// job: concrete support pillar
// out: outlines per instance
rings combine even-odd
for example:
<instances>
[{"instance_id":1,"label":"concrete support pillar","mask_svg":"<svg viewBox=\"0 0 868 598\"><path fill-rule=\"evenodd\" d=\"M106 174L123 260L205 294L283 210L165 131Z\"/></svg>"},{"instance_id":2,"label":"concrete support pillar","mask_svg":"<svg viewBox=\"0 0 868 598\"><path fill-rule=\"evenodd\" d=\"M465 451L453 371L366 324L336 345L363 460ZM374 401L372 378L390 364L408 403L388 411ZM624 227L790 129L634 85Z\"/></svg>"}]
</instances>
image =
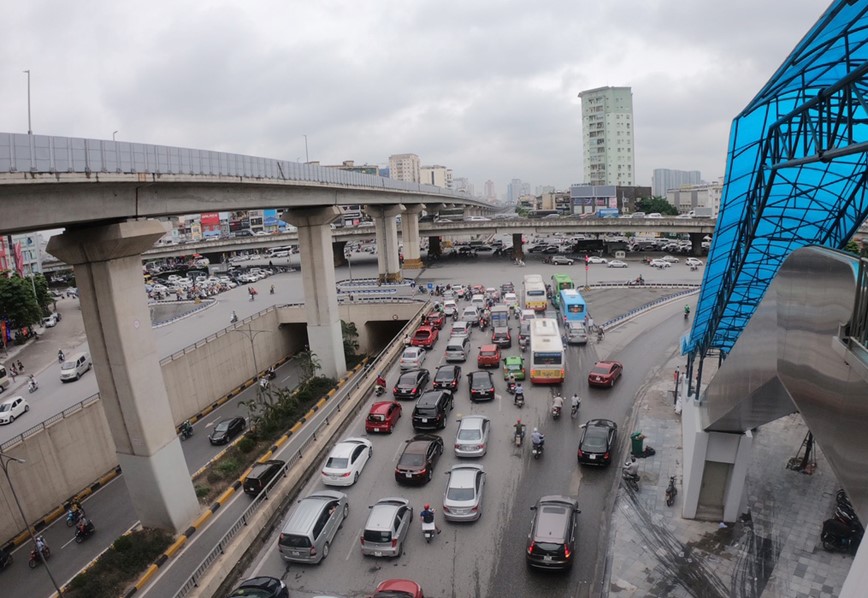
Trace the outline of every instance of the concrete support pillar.
<instances>
[{"instance_id":1,"label":"concrete support pillar","mask_svg":"<svg viewBox=\"0 0 868 598\"><path fill-rule=\"evenodd\" d=\"M523 247L523 233L513 233L512 237L513 243L513 258L523 260L524 256Z\"/></svg>"},{"instance_id":2,"label":"concrete support pillar","mask_svg":"<svg viewBox=\"0 0 868 598\"><path fill-rule=\"evenodd\" d=\"M347 372L337 300L332 235L330 224L341 212L335 205L319 208L289 209L283 216L284 220L298 228L298 241L306 309L309 346L320 362L322 375L337 378Z\"/></svg>"},{"instance_id":3,"label":"concrete support pillar","mask_svg":"<svg viewBox=\"0 0 868 598\"><path fill-rule=\"evenodd\" d=\"M346 241L335 241L332 243L332 247L334 259L334 266L337 267L345 265L348 263L346 257L345 251L347 243Z\"/></svg>"},{"instance_id":4,"label":"concrete support pillar","mask_svg":"<svg viewBox=\"0 0 868 598\"><path fill-rule=\"evenodd\" d=\"M412 269L421 269L423 265L421 258L419 227L419 216L425 206L421 204L407 206L402 216L402 235L404 262L404 267Z\"/></svg>"},{"instance_id":5,"label":"concrete support pillar","mask_svg":"<svg viewBox=\"0 0 868 598\"><path fill-rule=\"evenodd\" d=\"M199 512L199 506L173 421L155 343L146 296L142 291L142 254L166 233L161 223L152 219L70 229L49 241L48 252L73 267L80 294L80 304L98 386L118 457L135 511L143 526L178 531L184 529Z\"/></svg>"},{"instance_id":6,"label":"concrete support pillar","mask_svg":"<svg viewBox=\"0 0 868 598\"><path fill-rule=\"evenodd\" d=\"M402 280L399 258L396 217L405 207L398 204L386 206L366 206L365 211L374 219L376 234L376 243L378 259L378 279L382 282L393 282Z\"/></svg>"},{"instance_id":7,"label":"concrete support pillar","mask_svg":"<svg viewBox=\"0 0 868 598\"><path fill-rule=\"evenodd\" d=\"M442 255L441 240L440 236L429 236L429 244L428 255L432 257L439 257Z\"/></svg>"},{"instance_id":8,"label":"concrete support pillar","mask_svg":"<svg viewBox=\"0 0 868 598\"><path fill-rule=\"evenodd\" d=\"M700 233L689 233L689 236L691 244L691 255L698 257L702 255L702 245L704 234Z\"/></svg>"}]
</instances>

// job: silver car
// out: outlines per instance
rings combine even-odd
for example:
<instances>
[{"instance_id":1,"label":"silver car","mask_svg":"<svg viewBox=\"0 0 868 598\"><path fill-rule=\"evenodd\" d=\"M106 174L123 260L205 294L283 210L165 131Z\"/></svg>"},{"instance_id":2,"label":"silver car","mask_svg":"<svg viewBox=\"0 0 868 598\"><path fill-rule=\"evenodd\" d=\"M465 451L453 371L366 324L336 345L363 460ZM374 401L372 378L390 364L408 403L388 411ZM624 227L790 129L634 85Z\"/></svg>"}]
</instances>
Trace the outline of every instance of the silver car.
<instances>
[{"instance_id":1,"label":"silver car","mask_svg":"<svg viewBox=\"0 0 868 598\"><path fill-rule=\"evenodd\" d=\"M443 511L445 519L451 521L477 521L482 513L482 504L485 476L484 468L480 465L474 464L454 465L447 474L449 478L443 500Z\"/></svg>"},{"instance_id":2,"label":"silver car","mask_svg":"<svg viewBox=\"0 0 868 598\"><path fill-rule=\"evenodd\" d=\"M473 306L466 306L462 311L460 320L467 322L472 326L477 326L479 323L479 311L477 307Z\"/></svg>"},{"instance_id":3,"label":"silver car","mask_svg":"<svg viewBox=\"0 0 868 598\"><path fill-rule=\"evenodd\" d=\"M480 457L486 454L489 434L490 430L490 421L488 417L477 415L464 416L460 421L459 427L454 445L454 451L456 456L461 457Z\"/></svg>"},{"instance_id":4,"label":"silver car","mask_svg":"<svg viewBox=\"0 0 868 598\"><path fill-rule=\"evenodd\" d=\"M363 555L382 557L386 556L393 557L400 556L403 550L403 545L413 521L413 510L408 500L400 497L388 497L380 500L370 507L370 512L361 536L361 551Z\"/></svg>"},{"instance_id":5,"label":"silver car","mask_svg":"<svg viewBox=\"0 0 868 598\"><path fill-rule=\"evenodd\" d=\"M407 347L402 354L399 361L399 366L401 371L421 368L426 356L426 351L420 347Z\"/></svg>"}]
</instances>

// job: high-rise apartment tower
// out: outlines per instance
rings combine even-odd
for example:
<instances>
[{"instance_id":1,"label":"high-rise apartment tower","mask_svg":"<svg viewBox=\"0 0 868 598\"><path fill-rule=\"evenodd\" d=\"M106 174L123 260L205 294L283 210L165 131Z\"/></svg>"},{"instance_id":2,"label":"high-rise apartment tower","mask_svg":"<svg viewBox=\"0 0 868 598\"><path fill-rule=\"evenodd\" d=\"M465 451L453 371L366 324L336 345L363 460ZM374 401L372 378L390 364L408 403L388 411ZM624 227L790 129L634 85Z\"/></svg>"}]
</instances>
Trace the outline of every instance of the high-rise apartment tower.
<instances>
[{"instance_id":1,"label":"high-rise apartment tower","mask_svg":"<svg viewBox=\"0 0 868 598\"><path fill-rule=\"evenodd\" d=\"M604 185L633 186L635 173L633 112L632 107L632 92L630 87L603 87L580 92L579 97L582 102L582 118L584 170L584 182L591 185L599 186Z\"/></svg>"}]
</instances>

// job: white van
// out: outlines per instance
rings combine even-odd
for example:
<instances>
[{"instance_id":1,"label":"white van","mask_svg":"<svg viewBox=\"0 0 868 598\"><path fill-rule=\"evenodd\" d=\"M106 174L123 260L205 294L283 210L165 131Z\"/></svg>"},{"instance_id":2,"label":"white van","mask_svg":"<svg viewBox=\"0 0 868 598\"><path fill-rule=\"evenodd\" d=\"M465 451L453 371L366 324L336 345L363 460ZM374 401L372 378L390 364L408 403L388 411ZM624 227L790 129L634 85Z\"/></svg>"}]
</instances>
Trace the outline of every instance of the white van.
<instances>
[{"instance_id":1,"label":"white van","mask_svg":"<svg viewBox=\"0 0 868 598\"><path fill-rule=\"evenodd\" d=\"M445 362L465 362L470 349L469 336L453 336L448 339L445 352Z\"/></svg>"},{"instance_id":2,"label":"white van","mask_svg":"<svg viewBox=\"0 0 868 598\"><path fill-rule=\"evenodd\" d=\"M61 364L61 369L60 378L62 382L77 380L86 372L91 368L91 360L88 353L79 353L71 356Z\"/></svg>"}]
</instances>

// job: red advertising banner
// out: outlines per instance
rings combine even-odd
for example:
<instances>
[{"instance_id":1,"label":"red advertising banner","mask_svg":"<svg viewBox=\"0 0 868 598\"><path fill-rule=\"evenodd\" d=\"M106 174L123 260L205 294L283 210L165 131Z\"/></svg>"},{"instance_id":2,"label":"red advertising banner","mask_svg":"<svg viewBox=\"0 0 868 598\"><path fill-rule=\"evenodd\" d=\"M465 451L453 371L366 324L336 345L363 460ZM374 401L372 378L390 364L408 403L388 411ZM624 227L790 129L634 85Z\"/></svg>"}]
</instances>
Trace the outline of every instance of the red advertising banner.
<instances>
[{"instance_id":1,"label":"red advertising banner","mask_svg":"<svg viewBox=\"0 0 868 598\"><path fill-rule=\"evenodd\" d=\"M204 213L200 214L200 222L203 228L207 228L212 229L218 227L220 223L219 212L213 212L209 213Z\"/></svg>"}]
</instances>

